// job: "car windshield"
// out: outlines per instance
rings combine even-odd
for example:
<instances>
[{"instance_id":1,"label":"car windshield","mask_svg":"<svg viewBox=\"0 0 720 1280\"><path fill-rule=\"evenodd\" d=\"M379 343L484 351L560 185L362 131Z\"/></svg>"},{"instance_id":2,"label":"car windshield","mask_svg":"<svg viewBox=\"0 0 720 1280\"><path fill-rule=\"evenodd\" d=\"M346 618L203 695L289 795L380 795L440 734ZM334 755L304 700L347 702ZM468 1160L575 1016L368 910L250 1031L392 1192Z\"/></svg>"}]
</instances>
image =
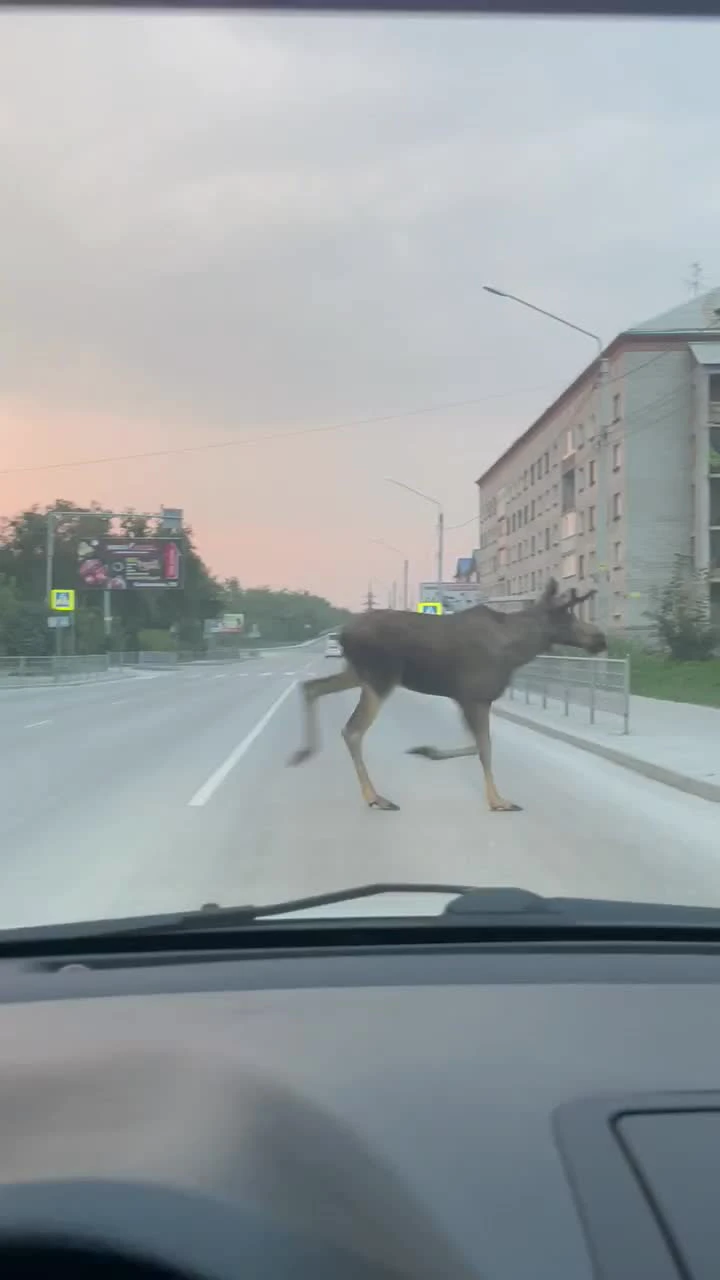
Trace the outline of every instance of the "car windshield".
<instances>
[{"instance_id":1,"label":"car windshield","mask_svg":"<svg viewBox=\"0 0 720 1280\"><path fill-rule=\"evenodd\" d=\"M0 561L0 929L292 899L370 882L511 886L546 895L720 907L720 191L714 161L720 28L713 22L15 10L0 12L0 140L3 152ZM393 893L393 910L436 914L435 898ZM364 897L350 911L388 911Z\"/></svg>"}]
</instances>

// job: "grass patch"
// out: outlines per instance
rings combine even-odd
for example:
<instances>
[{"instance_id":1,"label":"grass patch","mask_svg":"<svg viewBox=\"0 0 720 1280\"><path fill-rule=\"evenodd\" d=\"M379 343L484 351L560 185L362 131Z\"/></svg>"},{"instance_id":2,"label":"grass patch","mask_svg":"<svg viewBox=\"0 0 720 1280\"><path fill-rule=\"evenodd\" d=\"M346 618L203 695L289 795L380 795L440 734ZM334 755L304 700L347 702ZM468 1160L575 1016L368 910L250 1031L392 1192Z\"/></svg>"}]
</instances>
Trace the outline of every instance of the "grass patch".
<instances>
[{"instance_id":1,"label":"grass patch","mask_svg":"<svg viewBox=\"0 0 720 1280\"><path fill-rule=\"evenodd\" d=\"M649 653L630 645L615 642L611 644L610 657L630 657L631 693L641 696L720 708L720 659L692 662L677 662L659 654Z\"/></svg>"}]
</instances>

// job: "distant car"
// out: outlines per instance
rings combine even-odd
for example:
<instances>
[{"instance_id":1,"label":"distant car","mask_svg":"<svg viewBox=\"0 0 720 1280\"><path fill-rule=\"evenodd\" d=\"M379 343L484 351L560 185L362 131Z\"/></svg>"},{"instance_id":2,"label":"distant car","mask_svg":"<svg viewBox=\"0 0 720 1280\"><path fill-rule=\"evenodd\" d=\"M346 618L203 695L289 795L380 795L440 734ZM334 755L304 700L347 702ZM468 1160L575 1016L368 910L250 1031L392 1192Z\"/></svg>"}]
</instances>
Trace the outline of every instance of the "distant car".
<instances>
[{"instance_id":1,"label":"distant car","mask_svg":"<svg viewBox=\"0 0 720 1280\"><path fill-rule=\"evenodd\" d=\"M339 638L336 634L328 635L326 642L325 655L326 658L339 658L343 656L343 652L339 642Z\"/></svg>"}]
</instances>

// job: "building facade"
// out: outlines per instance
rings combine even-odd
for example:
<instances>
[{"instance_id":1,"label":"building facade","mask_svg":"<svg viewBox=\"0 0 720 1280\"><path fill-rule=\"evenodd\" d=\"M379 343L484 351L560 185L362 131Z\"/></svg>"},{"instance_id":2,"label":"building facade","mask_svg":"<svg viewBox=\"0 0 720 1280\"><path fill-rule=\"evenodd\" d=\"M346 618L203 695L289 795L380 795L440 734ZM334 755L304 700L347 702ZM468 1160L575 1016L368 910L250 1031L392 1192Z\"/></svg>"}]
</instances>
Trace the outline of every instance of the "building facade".
<instances>
[{"instance_id":1,"label":"building facade","mask_svg":"<svg viewBox=\"0 0 720 1280\"><path fill-rule=\"evenodd\" d=\"M597 589L597 596L585 606L585 616L614 631L644 631L654 592L666 586L678 554L688 557L697 568L710 571L712 612L720 623L720 287L620 334L478 480L480 545L475 554L479 583L487 596L535 596L551 575L565 588Z\"/></svg>"}]
</instances>

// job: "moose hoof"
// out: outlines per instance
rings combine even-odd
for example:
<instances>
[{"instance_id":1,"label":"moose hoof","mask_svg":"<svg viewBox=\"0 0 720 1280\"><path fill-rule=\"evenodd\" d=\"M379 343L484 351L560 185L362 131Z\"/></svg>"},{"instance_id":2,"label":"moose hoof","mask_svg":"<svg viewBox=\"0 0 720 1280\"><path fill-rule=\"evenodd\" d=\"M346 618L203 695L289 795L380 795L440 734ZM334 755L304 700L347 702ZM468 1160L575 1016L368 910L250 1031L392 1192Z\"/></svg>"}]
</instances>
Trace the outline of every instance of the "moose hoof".
<instances>
[{"instance_id":1,"label":"moose hoof","mask_svg":"<svg viewBox=\"0 0 720 1280\"><path fill-rule=\"evenodd\" d=\"M407 754L412 754L432 760L439 760L439 753L437 748L430 746L419 746L408 750Z\"/></svg>"},{"instance_id":2,"label":"moose hoof","mask_svg":"<svg viewBox=\"0 0 720 1280\"><path fill-rule=\"evenodd\" d=\"M384 811L399 811L399 806L393 802L381 796L376 796L374 799L369 801L369 807L372 808Z\"/></svg>"},{"instance_id":3,"label":"moose hoof","mask_svg":"<svg viewBox=\"0 0 720 1280\"><path fill-rule=\"evenodd\" d=\"M290 768L301 764L307 760L313 753L308 749L304 748L295 752L289 759L287 763Z\"/></svg>"},{"instance_id":4,"label":"moose hoof","mask_svg":"<svg viewBox=\"0 0 720 1280\"><path fill-rule=\"evenodd\" d=\"M491 806L491 812L515 812L522 811L522 806L508 801L504 801L502 802Z\"/></svg>"}]
</instances>

